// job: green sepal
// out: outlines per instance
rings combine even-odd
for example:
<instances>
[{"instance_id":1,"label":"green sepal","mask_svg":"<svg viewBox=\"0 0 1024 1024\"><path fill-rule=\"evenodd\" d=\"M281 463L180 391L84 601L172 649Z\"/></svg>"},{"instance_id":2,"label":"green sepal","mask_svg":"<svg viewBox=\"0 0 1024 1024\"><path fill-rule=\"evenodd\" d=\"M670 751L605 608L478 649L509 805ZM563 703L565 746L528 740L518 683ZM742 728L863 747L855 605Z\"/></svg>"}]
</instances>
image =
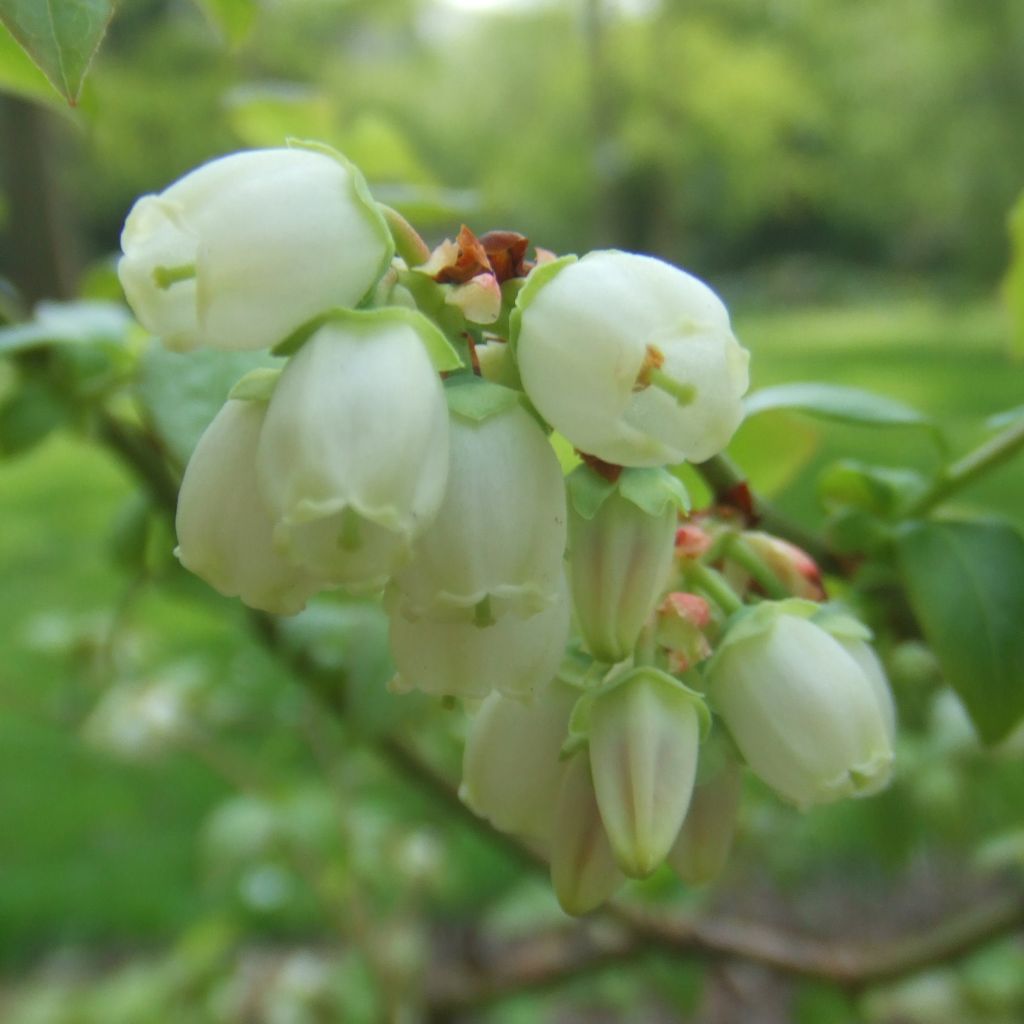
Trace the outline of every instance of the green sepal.
<instances>
[{"instance_id":1,"label":"green sepal","mask_svg":"<svg viewBox=\"0 0 1024 1024\"><path fill-rule=\"evenodd\" d=\"M714 655L706 664L705 675L726 648L764 634L781 615L808 619L834 637L845 639L869 641L872 637L870 629L846 611L833 605L821 604L801 598L790 598L777 601L766 601L744 607L729 619L725 634Z\"/></svg>"},{"instance_id":2,"label":"green sepal","mask_svg":"<svg viewBox=\"0 0 1024 1024\"><path fill-rule=\"evenodd\" d=\"M621 496L647 514L656 518L663 515L667 506L671 504L684 513L689 512L691 507L688 491L681 480L663 468L651 468L633 467L624 469L617 484Z\"/></svg>"},{"instance_id":3,"label":"green sepal","mask_svg":"<svg viewBox=\"0 0 1024 1024\"><path fill-rule=\"evenodd\" d=\"M551 280L567 266L578 261L576 255L567 255L551 262L537 266L530 272L516 298L515 306L509 317L509 341L515 355L521 324L521 317L524 310L528 308L542 287Z\"/></svg>"},{"instance_id":4,"label":"green sepal","mask_svg":"<svg viewBox=\"0 0 1024 1024\"><path fill-rule=\"evenodd\" d=\"M616 483L607 479L584 463L572 471L566 479L567 498L573 508L582 519L589 521L595 517L603 504L616 488Z\"/></svg>"},{"instance_id":5,"label":"green sepal","mask_svg":"<svg viewBox=\"0 0 1024 1024\"><path fill-rule=\"evenodd\" d=\"M452 414L471 422L482 422L521 403L521 393L469 374L448 378L445 383L445 393L449 409Z\"/></svg>"},{"instance_id":6,"label":"green sepal","mask_svg":"<svg viewBox=\"0 0 1024 1024\"><path fill-rule=\"evenodd\" d=\"M288 148L306 150L330 157L343 166L349 173L355 197L365 208L375 231L386 244L376 277L364 300L373 294L377 283L387 270L395 255L395 243L386 220L371 192L362 171L350 160L332 146L317 140L306 140L289 137L285 140Z\"/></svg>"},{"instance_id":7,"label":"green sepal","mask_svg":"<svg viewBox=\"0 0 1024 1024\"><path fill-rule=\"evenodd\" d=\"M439 372L453 371L462 368L462 363L455 349L439 330L418 311L398 306L379 309L354 310L341 308L333 309L321 314L300 327L272 350L272 354L278 356L290 356L296 353L318 329L329 323L341 323L353 330L369 332L382 324L397 323L411 327L419 336L435 369Z\"/></svg>"},{"instance_id":8,"label":"green sepal","mask_svg":"<svg viewBox=\"0 0 1024 1024\"><path fill-rule=\"evenodd\" d=\"M235 400L269 402L281 372L281 368L261 367L253 370L244 375L232 388L228 395L228 400Z\"/></svg>"},{"instance_id":9,"label":"green sepal","mask_svg":"<svg viewBox=\"0 0 1024 1024\"><path fill-rule=\"evenodd\" d=\"M652 665L642 665L634 668L618 676L605 687L592 696L596 697L611 692L616 689L629 685L642 678L661 686L667 686L678 695L683 695L693 703L697 710L700 726L700 737L703 741L711 729L711 715L702 693L688 686L678 678ZM570 720L570 730L572 726L572 720Z\"/></svg>"}]
</instances>

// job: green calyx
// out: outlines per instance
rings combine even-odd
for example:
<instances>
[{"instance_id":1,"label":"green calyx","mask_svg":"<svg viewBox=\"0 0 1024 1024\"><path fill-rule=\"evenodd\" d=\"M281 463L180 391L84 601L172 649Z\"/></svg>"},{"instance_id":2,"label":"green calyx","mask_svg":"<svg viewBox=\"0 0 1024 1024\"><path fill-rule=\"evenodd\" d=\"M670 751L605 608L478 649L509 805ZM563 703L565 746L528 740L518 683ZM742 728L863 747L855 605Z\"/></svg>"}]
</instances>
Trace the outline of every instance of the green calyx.
<instances>
[{"instance_id":1,"label":"green calyx","mask_svg":"<svg viewBox=\"0 0 1024 1024\"><path fill-rule=\"evenodd\" d=\"M522 393L469 374L461 374L445 380L445 394L450 412L454 415L473 423L479 423L504 412L518 404L524 404Z\"/></svg>"},{"instance_id":2,"label":"green calyx","mask_svg":"<svg viewBox=\"0 0 1024 1024\"><path fill-rule=\"evenodd\" d=\"M232 388L228 395L228 400L235 400L269 402L278 379L282 372L280 368L268 367L259 367L245 374Z\"/></svg>"},{"instance_id":3,"label":"green calyx","mask_svg":"<svg viewBox=\"0 0 1024 1024\"><path fill-rule=\"evenodd\" d=\"M571 506L580 517L588 521L593 519L610 496L617 491L619 495L646 515L657 518L662 516L669 505L684 513L690 510L689 494L682 482L663 468L629 467L623 469L616 480L612 481L584 463L567 477L567 494Z\"/></svg>"},{"instance_id":4,"label":"green calyx","mask_svg":"<svg viewBox=\"0 0 1024 1024\"><path fill-rule=\"evenodd\" d=\"M598 689L584 692L577 701L570 716L566 740L560 753L561 759L567 759L589 743L590 717L595 703L622 688L637 685L652 685L662 689L666 699L686 702L692 705L698 716L700 739L706 738L710 731L712 723L711 715L703 695L669 674L652 666L640 666L615 675Z\"/></svg>"},{"instance_id":5,"label":"green calyx","mask_svg":"<svg viewBox=\"0 0 1024 1024\"><path fill-rule=\"evenodd\" d=\"M274 355L289 356L294 354L321 328L329 324L336 324L355 334L363 334L371 343L375 333L394 325L411 327L419 336L435 369L439 372L453 371L461 368L463 364L454 348L437 327L418 311L398 306L379 309L356 310L337 308L323 313L300 327L271 351Z\"/></svg>"}]
</instances>

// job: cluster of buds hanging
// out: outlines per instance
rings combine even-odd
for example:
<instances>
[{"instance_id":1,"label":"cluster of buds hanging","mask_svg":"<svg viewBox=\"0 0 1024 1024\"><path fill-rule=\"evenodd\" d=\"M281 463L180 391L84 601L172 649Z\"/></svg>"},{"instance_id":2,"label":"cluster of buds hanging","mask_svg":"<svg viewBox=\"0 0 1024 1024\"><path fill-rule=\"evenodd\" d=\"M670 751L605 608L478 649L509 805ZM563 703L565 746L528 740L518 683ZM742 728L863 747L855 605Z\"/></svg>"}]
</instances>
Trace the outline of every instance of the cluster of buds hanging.
<instances>
[{"instance_id":1,"label":"cluster of buds hanging","mask_svg":"<svg viewBox=\"0 0 1024 1024\"><path fill-rule=\"evenodd\" d=\"M234 154L200 167L161 194L140 199L125 223L119 276L142 324L172 348L272 349L281 364L244 376L201 438L183 476L177 514L178 557L218 591L272 614L291 615L328 588L378 595L389 615L396 688L467 700L472 708L461 795L471 809L548 857L556 895L568 913L584 913L666 862L688 883L709 881L726 860L738 809L744 765L798 807L874 792L889 780L896 720L887 683L864 626L828 604L815 563L800 549L722 514L692 514L678 467L721 453L742 421L748 357L733 335L726 306L702 281L658 259L614 250L557 258L512 232L460 233L431 252L404 219L374 202L358 169L319 145ZM557 432L579 456L566 476L551 441Z\"/></svg>"}]
</instances>

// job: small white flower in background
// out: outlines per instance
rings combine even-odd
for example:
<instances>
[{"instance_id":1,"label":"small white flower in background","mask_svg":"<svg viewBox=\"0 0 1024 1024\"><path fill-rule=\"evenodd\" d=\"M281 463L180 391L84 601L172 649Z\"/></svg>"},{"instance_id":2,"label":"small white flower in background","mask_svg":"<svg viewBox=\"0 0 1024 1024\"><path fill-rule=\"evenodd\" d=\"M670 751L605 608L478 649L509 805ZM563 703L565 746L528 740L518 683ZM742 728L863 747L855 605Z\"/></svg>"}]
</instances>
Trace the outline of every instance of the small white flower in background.
<instances>
[{"instance_id":1,"label":"small white flower in background","mask_svg":"<svg viewBox=\"0 0 1024 1024\"><path fill-rule=\"evenodd\" d=\"M425 318L410 310L391 310L339 313L314 332L287 364L273 391L259 445L258 469L261 492L275 522L274 541L285 557L333 583L352 587L379 588L408 556L413 540L431 524L441 506L448 474L448 414L441 383L427 348L438 332Z\"/></svg>"},{"instance_id":2,"label":"small white flower in background","mask_svg":"<svg viewBox=\"0 0 1024 1024\"><path fill-rule=\"evenodd\" d=\"M394 601L406 617L474 621L481 625L507 614L530 616L556 603L561 592L566 534L566 508L563 478L558 459L537 422L515 399L480 420L453 413L451 417L451 461L446 495L434 523L417 542L413 561L396 575ZM458 389L491 387L469 384Z\"/></svg>"},{"instance_id":3,"label":"small white flower in background","mask_svg":"<svg viewBox=\"0 0 1024 1024\"><path fill-rule=\"evenodd\" d=\"M476 813L502 831L523 836L547 849L551 837L560 784L567 764L560 757L571 713L582 691L556 678L536 694L528 703L495 692L486 698L472 719L465 747L460 798Z\"/></svg>"},{"instance_id":4,"label":"small white flower in background","mask_svg":"<svg viewBox=\"0 0 1024 1024\"><path fill-rule=\"evenodd\" d=\"M874 654L864 639L868 632L848 619L811 621L819 607L796 599L758 605L727 634L710 667L707 683L709 698L724 720L750 768L782 796L802 808L847 797L870 795L887 785L892 768L895 713L888 685Z\"/></svg>"},{"instance_id":5,"label":"small white flower in background","mask_svg":"<svg viewBox=\"0 0 1024 1024\"><path fill-rule=\"evenodd\" d=\"M577 261L571 258L535 269L519 296L513 320L513 340L525 391L543 416L578 448L609 463L628 466L654 466L707 459L724 449L743 418L741 398L748 386L748 354L733 337L727 311L713 291L696 278L655 258L616 251L597 251Z\"/></svg>"},{"instance_id":6,"label":"small white flower in background","mask_svg":"<svg viewBox=\"0 0 1024 1024\"><path fill-rule=\"evenodd\" d=\"M365 297L385 271L393 252L391 237L359 171L339 156L300 147L238 152L197 168L161 193L140 198L129 213L120 241L124 254L117 270L129 302L142 324L171 348L185 350L204 345L225 349L255 349L275 345L308 320L330 307L354 307Z\"/></svg>"},{"instance_id":7,"label":"small white flower in background","mask_svg":"<svg viewBox=\"0 0 1024 1024\"><path fill-rule=\"evenodd\" d=\"M559 596L552 605L528 617L507 613L485 626L463 621L408 620L399 609L393 609L390 618L390 646L398 673L398 689L416 689L435 695L450 695L464 698L485 697L493 690L522 698L548 683L559 669L569 637L570 609L567 587L563 585Z\"/></svg>"},{"instance_id":8,"label":"small white flower in background","mask_svg":"<svg viewBox=\"0 0 1024 1024\"><path fill-rule=\"evenodd\" d=\"M620 869L630 877L645 878L661 864L674 842L687 812L696 776L700 734L710 721L701 697L665 673L649 666L633 669L591 701L588 720L590 766L601 818Z\"/></svg>"},{"instance_id":9,"label":"small white flower in background","mask_svg":"<svg viewBox=\"0 0 1024 1024\"><path fill-rule=\"evenodd\" d=\"M323 580L286 562L275 549L273 541L273 522L258 489L256 463L257 449L266 413L265 402L229 399L201 437L185 471L179 494L176 521L178 544L176 554L183 565L226 596L237 596L250 607L278 614L292 615L301 610L308 598L324 586Z\"/></svg>"}]
</instances>

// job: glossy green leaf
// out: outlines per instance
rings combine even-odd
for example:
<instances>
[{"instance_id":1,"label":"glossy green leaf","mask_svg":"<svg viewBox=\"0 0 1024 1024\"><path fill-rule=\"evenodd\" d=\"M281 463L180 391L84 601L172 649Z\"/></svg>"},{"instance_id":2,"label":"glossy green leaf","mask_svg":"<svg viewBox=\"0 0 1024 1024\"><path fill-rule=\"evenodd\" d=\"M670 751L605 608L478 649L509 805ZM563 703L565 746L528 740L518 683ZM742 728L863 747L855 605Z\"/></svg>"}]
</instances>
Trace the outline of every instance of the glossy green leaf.
<instances>
[{"instance_id":1,"label":"glossy green leaf","mask_svg":"<svg viewBox=\"0 0 1024 1024\"><path fill-rule=\"evenodd\" d=\"M911 605L926 639L938 657L946 677L961 698L983 741L994 744L1009 734L1024 714L1024 538L1011 525L994 522L928 522L910 524L897 538L897 558Z\"/></svg>"},{"instance_id":2,"label":"glossy green leaf","mask_svg":"<svg viewBox=\"0 0 1024 1024\"><path fill-rule=\"evenodd\" d=\"M77 102L87 70L100 44L114 10L113 0L0 0L0 20L60 93L73 105Z\"/></svg>"},{"instance_id":3,"label":"glossy green leaf","mask_svg":"<svg viewBox=\"0 0 1024 1024\"><path fill-rule=\"evenodd\" d=\"M854 507L882 517L893 517L910 506L928 487L928 481L918 472L904 468L872 465L849 459L842 459L827 466L818 480L819 494L826 508Z\"/></svg>"},{"instance_id":4,"label":"glossy green leaf","mask_svg":"<svg viewBox=\"0 0 1024 1024\"><path fill-rule=\"evenodd\" d=\"M857 388L814 382L801 382L762 389L748 396L745 403L747 417L770 411L788 410L859 425L885 427L920 427L935 429L933 421L915 409L893 399Z\"/></svg>"}]
</instances>

